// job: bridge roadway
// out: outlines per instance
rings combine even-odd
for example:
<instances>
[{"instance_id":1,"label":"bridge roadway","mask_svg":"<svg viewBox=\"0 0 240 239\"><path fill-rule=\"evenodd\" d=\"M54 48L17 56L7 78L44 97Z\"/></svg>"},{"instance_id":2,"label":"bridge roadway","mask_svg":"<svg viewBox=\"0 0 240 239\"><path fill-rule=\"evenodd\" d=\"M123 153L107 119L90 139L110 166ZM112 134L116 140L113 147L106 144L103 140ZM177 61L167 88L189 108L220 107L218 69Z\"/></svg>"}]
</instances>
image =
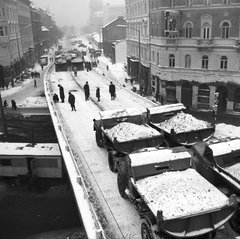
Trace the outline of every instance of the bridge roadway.
<instances>
[{"instance_id":1,"label":"bridge roadway","mask_svg":"<svg viewBox=\"0 0 240 239\"><path fill-rule=\"evenodd\" d=\"M108 154L106 149L97 147L95 139L95 133L93 130L93 118L99 119L99 111L119 108L136 107L145 112L146 107L152 107L154 103L130 91L116 83L116 90L117 96L116 100L111 101L108 89L110 80L96 73L94 70L90 72L84 71L78 72L78 76L74 79L70 72L57 72L51 67L50 74L45 76L45 90L50 111L59 141L62 152L73 188L78 207L89 239L99 238L120 239L137 239L141 238L140 231L141 222L139 216L130 201L123 199L119 194L117 187L117 175L111 172L108 166ZM64 87L65 95L65 103L60 103L54 104L52 101L52 93L59 93L58 84L60 84ZM72 91L76 99L76 107L77 111L71 111L71 106L67 103L69 91ZM87 80L90 86L90 100L86 102L82 88ZM97 102L95 95L96 87L100 87L101 93L101 101ZM85 185L86 192L79 187L79 185ZM87 208L92 212L88 214ZM83 179L84 184L80 183ZM90 203L86 199L90 199Z\"/></svg>"}]
</instances>

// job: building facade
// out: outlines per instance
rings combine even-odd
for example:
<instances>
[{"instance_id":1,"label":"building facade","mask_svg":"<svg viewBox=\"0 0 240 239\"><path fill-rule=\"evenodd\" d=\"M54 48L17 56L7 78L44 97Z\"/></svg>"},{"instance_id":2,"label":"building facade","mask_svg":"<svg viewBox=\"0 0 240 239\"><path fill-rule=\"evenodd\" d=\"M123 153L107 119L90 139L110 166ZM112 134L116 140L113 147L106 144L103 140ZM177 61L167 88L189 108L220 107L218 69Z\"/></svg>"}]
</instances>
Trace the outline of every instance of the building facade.
<instances>
[{"instance_id":1,"label":"building facade","mask_svg":"<svg viewBox=\"0 0 240 239\"><path fill-rule=\"evenodd\" d=\"M120 40L113 43L112 46L112 62L113 64L120 63L125 63L126 61L126 55L127 49L126 40L124 39L125 40Z\"/></svg>"},{"instance_id":2,"label":"building facade","mask_svg":"<svg viewBox=\"0 0 240 239\"><path fill-rule=\"evenodd\" d=\"M219 111L234 113L240 112L240 59L239 55L240 39L240 2L237 0L150 0L150 36L151 86L152 96L160 97L163 103L171 103L176 100L195 109L200 109L207 110L212 109L217 105ZM216 92L219 96L216 102Z\"/></svg>"},{"instance_id":3,"label":"building facade","mask_svg":"<svg viewBox=\"0 0 240 239\"><path fill-rule=\"evenodd\" d=\"M103 51L104 55L112 59L112 53L113 55L112 48L112 44L115 42L126 38L126 30L127 29L118 27L118 25L126 25L126 22L124 18L122 17L118 17L111 22L102 27L102 33Z\"/></svg>"},{"instance_id":4,"label":"building facade","mask_svg":"<svg viewBox=\"0 0 240 239\"><path fill-rule=\"evenodd\" d=\"M34 46L35 56L35 60L37 60L42 54L43 48L43 44L42 27L42 22L41 13L39 9L35 6L32 3L30 6L31 21L33 34Z\"/></svg>"},{"instance_id":5,"label":"building facade","mask_svg":"<svg viewBox=\"0 0 240 239\"><path fill-rule=\"evenodd\" d=\"M150 83L150 68L149 51L150 53L149 46L149 0L126 0L126 14L127 30L126 28L127 36L126 40L127 42L127 63L128 75L133 78L140 83L140 93L144 92L147 93L151 90Z\"/></svg>"},{"instance_id":6,"label":"building facade","mask_svg":"<svg viewBox=\"0 0 240 239\"><path fill-rule=\"evenodd\" d=\"M34 44L31 18L30 9L30 3L32 3L28 0L18 0L17 3L18 16L20 29L17 35L17 40L19 48L20 58L21 56L20 65L21 70L26 68L29 65L33 64L35 59Z\"/></svg>"}]
</instances>

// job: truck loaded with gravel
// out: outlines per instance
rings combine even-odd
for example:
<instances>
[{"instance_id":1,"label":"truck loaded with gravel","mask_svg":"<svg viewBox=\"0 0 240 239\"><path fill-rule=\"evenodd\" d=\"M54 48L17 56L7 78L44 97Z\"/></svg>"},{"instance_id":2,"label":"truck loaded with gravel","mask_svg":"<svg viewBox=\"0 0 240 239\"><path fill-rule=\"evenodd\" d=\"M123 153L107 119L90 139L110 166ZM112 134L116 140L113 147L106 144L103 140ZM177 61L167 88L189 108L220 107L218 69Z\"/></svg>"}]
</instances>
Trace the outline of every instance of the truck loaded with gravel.
<instances>
[{"instance_id":1,"label":"truck loaded with gravel","mask_svg":"<svg viewBox=\"0 0 240 239\"><path fill-rule=\"evenodd\" d=\"M201 238L212 238L216 235L216 230L222 226L234 215L236 208L236 199L234 196L228 197L204 178L193 168L191 168L191 154L187 148L183 146L168 148L147 148L136 151L125 156L125 160L120 162L118 166L117 184L120 195L124 198L129 198L132 202L140 216L142 220L141 229L141 239L180 238Z\"/></svg>"},{"instance_id":2,"label":"truck loaded with gravel","mask_svg":"<svg viewBox=\"0 0 240 239\"><path fill-rule=\"evenodd\" d=\"M163 137L162 133L153 128L148 125L143 121L142 112L137 108L127 108L125 109L121 109L111 110L99 112L100 116L99 120L94 119L94 124L93 128L95 132L96 142L99 147L103 147L107 148L108 152L108 157L109 167L112 172L116 171L116 165L126 154L142 148L160 146L163 142Z\"/></svg>"},{"instance_id":3,"label":"truck loaded with gravel","mask_svg":"<svg viewBox=\"0 0 240 239\"><path fill-rule=\"evenodd\" d=\"M171 147L176 146L183 146L190 147L196 143L199 142L205 141L212 137L215 131L215 123L210 123L206 121L199 120L187 112L186 108L181 102L176 104L172 104L153 107L147 109L147 116L146 116L148 124L152 127L160 131L160 132L164 132L164 137L166 145Z\"/></svg>"},{"instance_id":4,"label":"truck loaded with gravel","mask_svg":"<svg viewBox=\"0 0 240 239\"><path fill-rule=\"evenodd\" d=\"M230 219L229 223L233 230L240 234L240 138L235 138L225 137L223 138L213 138L209 140L206 144L200 143L197 144L192 147L193 157L192 159L193 165L199 173L211 183L221 190L224 194L230 197L230 195L235 194L237 198L238 203L236 212L234 216Z\"/></svg>"}]
</instances>

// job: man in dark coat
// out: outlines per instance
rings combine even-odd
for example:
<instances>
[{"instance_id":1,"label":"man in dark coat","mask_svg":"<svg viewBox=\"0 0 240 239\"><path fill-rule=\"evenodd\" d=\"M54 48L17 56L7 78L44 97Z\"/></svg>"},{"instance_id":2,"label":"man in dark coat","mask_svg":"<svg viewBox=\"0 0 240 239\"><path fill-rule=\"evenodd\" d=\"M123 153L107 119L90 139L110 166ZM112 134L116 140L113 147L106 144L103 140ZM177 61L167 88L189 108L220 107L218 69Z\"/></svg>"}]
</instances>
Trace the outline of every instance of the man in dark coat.
<instances>
[{"instance_id":1,"label":"man in dark coat","mask_svg":"<svg viewBox=\"0 0 240 239\"><path fill-rule=\"evenodd\" d=\"M98 99L98 103L100 100L100 89L101 88L97 87L96 92L96 96Z\"/></svg>"},{"instance_id":2,"label":"man in dark coat","mask_svg":"<svg viewBox=\"0 0 240 239\"><path fill-rule=\"evenodd\" d=\"M71 106L72 110L73 112L73 110L76 111L75 104L75 97L70 91L69 94L68 101Z\"/></svg>"},{"instance_id":3,"label":"man in dark coat","mask_svg":"<svg viewBox=\"0 0 240 239\"><path fill-rule=\"evenodd\" d=\"M58 85L59 89L59 94L62 102L63 104L65 96L64 93L64 89L59 83Z\"/></svg>"},{"instance_id":4,"label":"man in dark coat","mask_svg":"<svg viewBox=\"0 0 240 239\"><path fill-rule=\"evenodd\" d=\"M115 86L111 81L109 87L109 92L111 96L111 100L115 100L115 95L116 93Z\"/></svg>"},{"instance_id":5,"label":"man in dark coat","mask_svg":"<svg viewBox=\"0 0 240 239\"><path fill-rule=\"evenodd\" d=\"M85 97L85 101L89 100L90 90L88 83L88 80L84 86Z\"/></svg>"}]
</instances>

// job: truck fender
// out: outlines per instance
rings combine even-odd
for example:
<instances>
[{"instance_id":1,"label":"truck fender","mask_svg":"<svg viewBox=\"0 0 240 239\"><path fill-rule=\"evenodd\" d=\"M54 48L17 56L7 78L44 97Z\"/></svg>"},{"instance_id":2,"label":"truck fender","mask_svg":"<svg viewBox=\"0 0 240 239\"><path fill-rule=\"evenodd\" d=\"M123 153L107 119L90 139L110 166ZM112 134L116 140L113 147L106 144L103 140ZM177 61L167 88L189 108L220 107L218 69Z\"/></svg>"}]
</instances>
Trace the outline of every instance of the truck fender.
<instances>
[{"instance_id":1,"label":"truck fender","mask_svg":"<svg viewBox=\"0 0 240 239\"><path fill-rule=\"evenodd\" d=\"M121 196L121 197L125 198L126 197L125 190L127 187L127 182L128 178L127 174L126 165L125 163L120 163L117 167L118 172L117 179L118 189Z\"/></svg>"}]
</instances>

